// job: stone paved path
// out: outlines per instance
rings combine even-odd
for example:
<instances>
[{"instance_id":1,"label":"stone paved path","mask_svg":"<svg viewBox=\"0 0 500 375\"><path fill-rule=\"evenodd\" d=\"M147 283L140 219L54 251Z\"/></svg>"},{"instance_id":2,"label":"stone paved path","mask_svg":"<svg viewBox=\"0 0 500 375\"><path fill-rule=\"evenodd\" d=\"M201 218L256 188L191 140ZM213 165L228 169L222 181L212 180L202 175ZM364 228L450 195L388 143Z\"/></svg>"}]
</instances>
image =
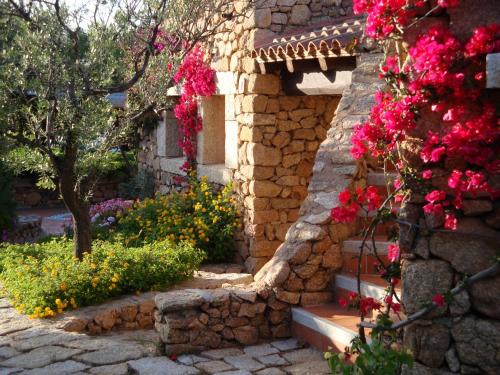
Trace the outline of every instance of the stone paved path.
<instances>
[{"instance_id":1,"label":"stone paved path","mask_svg":"<svg viewBox=\"0 0 500 375\"><path fill-rule=\"evenodd\" d=\"M247 347L211 350L196 354L183 355L176 358L169 358L160 354L158 336L154 330L112 332L106 335L94 336L66 332L56 328L54 323L49 320L31 320L18 314L5 299L0 299L0 375L16 374L43 375L63 375L67 374L122 375L128 374L149 375L204 375L208 374L227 375L285 375L317 375L330 374L320 352L307 348L301 348L295 339L284 340Z\"/></svg>"}]
</instances>

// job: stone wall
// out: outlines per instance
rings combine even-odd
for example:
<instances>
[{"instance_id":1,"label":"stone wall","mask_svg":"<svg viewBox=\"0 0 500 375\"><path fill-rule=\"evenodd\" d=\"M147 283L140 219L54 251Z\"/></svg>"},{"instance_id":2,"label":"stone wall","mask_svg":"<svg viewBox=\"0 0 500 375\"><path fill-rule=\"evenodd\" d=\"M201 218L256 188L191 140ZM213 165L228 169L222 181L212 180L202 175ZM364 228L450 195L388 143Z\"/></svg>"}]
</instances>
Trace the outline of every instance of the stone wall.
<instances>
[{"instance_id":1,"label":"stone wall","mask_svg":"<svg viewBox=\"0 0 500 375\"><path fill-rule=\"evenodd\" d=\"M422 301L430 301L435 294L443 294L473 275L491 266L498 255L500 236L500 203L498 199L493 202L486 197L465 197L462 214L458 219L457 231L452 232L441 230L445 218L423 215L421 195L415 192L410 201L401 209L401 218L419 226L409 230L407 225L400 228L400 246L407 254L403 262L402 279L402 300L407 314L413 313L421 308ZM411 350L417 362L414 370L406 369L405 375L426 374L430 375L473 374L491 375L500 373L500 298L500 274L474 283L456 296L452 301L404 329L404 342ZM429 18L419 31L434 24L442 24L464 42L470 37L474 28L497 22L500 18L500 9L496 0L482 0L480 8L472 0L460 0L459 5ZM430 110L423 109L417 128L419 133L409 135L418 139L429 130L438 131L441 119L435 119ZM436 177L430 182L450 194L454 194L442 178ZM410 160L417 169L421 166L414 163L420 158L412 156L411 151L418 153L419 147L409 150ZM487 90L484 94L493 99L498 96L498 90ZM436 166L433 170L433 176L447 175ZM491 182L495 188L500 188L499 178L492 178ZM412 40L416 33L410 33L406 38ZM443 168L452 168L447 161ZM497 111L500 110L497 99Z\"/></svg>"},{"instance_id":2,"label":"stone wall","mask_svg":"<svg viewBox=\"0 0 500 375\"><path fill-rule=\"evenodd\" d=\"M243 71L245 63L252 63L245 59L249 50L254 49L255 42L264 37L268 38L277 36L292 30L310 25L326 23L336 18L353 15L352 6L352 0L255 0L251 2L247 0L235 1L235 10L239 16L230 21L226 22L220 33L210 38L209 44L214 47L209 49L213 66L217 71Z\"/></svg>"},{"instance_id":3,"label":"stone wall","mask_svg":"<svg viewBox=\"0 0 500 375\"><path fill-rule=\"evenodd\" d=\"M14 199L19 207L52 207L64 205L60 197L58 189L54 190L43 189L36 186L36 177L22 177L14 179L13 188ZM110 179L106 178L99 181L95 186L92 201L94 203L100 202L104 200L116 198L118 195L118 186L124 179Z\"/></svg>"},{"instance_id":4,"label":"stone wall","mask_svg":"<svg viewBox=\"0 0 500 375\"><path fill-rule=\"evenodd\" d=\"M11 243L30 243L34 242L39 239L42 234L42 217L35 215L30 215L26 216L16 216L16 222L15 227L12 231L8 231L2 234L2 238L0 238L0 242L5 241Z\"/></svg>"},{"instance_id":5,"label":"stone wall","mask_svg":"<svg viewBox=\"0 0 500 375\"><path fill-rule=\"evenodd\" d=\"M214 290L188 289L158 294L155 298L157 310L155 314L155 328L159 332L161 341L165 344L165 351L167 355L218 348L231 347L239 344L244 345L254 345L262 339L290 337L290 311L288 305L277 300L264 291L258 292L251 287L239 287L231 288L227 287Z\"/></svg>"},{"instance_id":6,"label":"stone wall","mask_svg":"<svg viewBox=\"0 0 500 375\"><path fill-rule=\"evenodd\" d=\"M298 219L300 206L307 195L307 188L311 178L314 159L320 143L324 140L340 98L324 96L310 96L296 97L281 95L279 77L272 75L249 74L241 76L246 88L243 94L237 95L235 101L236 117L239 129L238 150L238 169L234 175L237 186L237 192L244 206L244 223L245 243L241 243L240 254L250 272L255 273L270 259L278 247L285 239L285 235L292 224Z\"/></svg>"},{"instance_id":7,"label":"stone wall","mask_svg":"<svg viewBox=\"0 0 500 375\"><path fill-rule=\"evenodd\" d=\"M301 206L297 221L287 231L285 239L272 258L255 276L255 281L263 287L271 288L279 300L294 305L310 305L323 303L331 300L332 294L327 289L334 271L342 267L341 242L356 233L355 225L333 224L330 218L330 211L338 202L337 194L349 186L359 186L365 183L366 172L364 163L356 164L350 154L350 138L354 125L366 119L374 102L374 92L382 86L377 77L378 64L381 60L381 54L363 54L358 57L357 67L353 72L353 81L349 88L344 91L326 138L321 144L315 158L312 179L309 185L307 198Z\"/></svg>"}]
</instances>

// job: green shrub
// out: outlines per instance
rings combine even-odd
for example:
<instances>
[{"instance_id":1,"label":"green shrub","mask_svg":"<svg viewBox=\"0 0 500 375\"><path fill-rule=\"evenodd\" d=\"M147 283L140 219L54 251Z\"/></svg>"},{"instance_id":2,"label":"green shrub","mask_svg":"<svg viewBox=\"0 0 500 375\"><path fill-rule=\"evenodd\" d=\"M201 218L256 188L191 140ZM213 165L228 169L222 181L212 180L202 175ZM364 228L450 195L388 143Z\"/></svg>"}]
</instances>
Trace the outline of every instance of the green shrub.
<instances>
[{"instance_id":1,"label":"green shrub","mask_svg":"<svg viewBox=\"0 0 500 375\"><path fill-rule=\"evenodd\" d=\"M190 184L190 190L183 192L176 192L135 203L133 209L127 212L123 217L119 218L116 232L123 237L125 245L132 246L139 246L144 243L150 243L160 240L168 239L176 243L180 241L186 241L205 251L209 262L218 262L231 260L234 254L234 245L233 238L235 229L239 224L239 213L235 206L235 200L231 197L233 188L229 185L217 193L208 183L205 177L199 181L193 178Z\"/></svg>"},{"instance_id":2,"label":"green shrub","mask_svg":"<svg viewBox=\"0 0 500 375\"><path fill-rule=\"evenodd\" d=\"M141 169L132 177L127 181L120 184L119 187L119 197L126 199L141 199L150 198L154 196L154 178L152 173L145 170Z\"/></svg>"},{"instance_id":3,"label":"green shrub","mask_svg":"<svg viewBox=\"0 0 500 375\"><path fill-rule=\"evenodd\" d=\"M81 262L72 256L72 242L62 237L45 243L26 245L0 245L0 265L2 271L1 277L5 291L18 310L35 318L50 317L67 309L101 302L111 297L126 293L161 289L192 276L194 270L198 268L204 257L204 253L185 242L176 245L167 240L132 248L125 248L121 244L102 241L94 241L93 252L85 255Z\"/></svg>"}]
</instances>

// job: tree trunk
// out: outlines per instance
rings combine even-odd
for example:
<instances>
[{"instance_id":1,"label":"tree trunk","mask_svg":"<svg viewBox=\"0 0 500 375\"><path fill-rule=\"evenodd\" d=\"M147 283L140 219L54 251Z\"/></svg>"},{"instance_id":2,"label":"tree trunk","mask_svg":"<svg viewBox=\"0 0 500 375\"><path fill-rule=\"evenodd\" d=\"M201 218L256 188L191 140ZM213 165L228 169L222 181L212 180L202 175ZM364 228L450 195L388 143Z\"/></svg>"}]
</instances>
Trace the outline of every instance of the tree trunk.
<instances>
[{"instance_id":1,"label":"tree trunk","mask_svg":"<svg viewBox=\"0 0 500 375\"><path fill-rule=\"evenodd\" d=\"M82 260L84 252L90 253L91 251L92 238L91 227L91 223L88 206L85 204L80 207L78 207L76 211L72 213L74 225L74 254L78 259Z\"/></svg>"},{"instance_id":2,"label":"tree trunk","mask_svg":"<svg viewBox=\"0 0 500 375\"><path fill-rule=\"evenodd\" d=\"M91 224L89 208L88 204L81 195L79 189L79 185L74 177L74 173L71 169L67 169L60 174L59 179L59 187L64 202L66 206L71 213L73 218L74 228L74 254L78 259L82 260L84 252L90 253L92 241Z\"/></svg>"}]
</instances>

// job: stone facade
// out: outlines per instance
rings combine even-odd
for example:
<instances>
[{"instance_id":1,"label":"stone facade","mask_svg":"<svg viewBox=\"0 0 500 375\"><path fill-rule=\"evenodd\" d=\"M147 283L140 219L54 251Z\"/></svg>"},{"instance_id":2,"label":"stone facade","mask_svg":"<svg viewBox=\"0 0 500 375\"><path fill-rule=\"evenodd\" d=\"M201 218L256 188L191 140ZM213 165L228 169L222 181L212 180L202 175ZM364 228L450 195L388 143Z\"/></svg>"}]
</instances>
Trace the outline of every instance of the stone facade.
<instances>
[{"instance_id":1,"label":"stone facade","mask_svg":"<svg viewBox=\"0 0 500 375\"><path fill-rule=\"evenodd\" d=\"M357 230L356 225L334 224L330 218L330 209L337 205L337 194L349 186L361 186L365 184L366 168L364 163L356 163L350 155L350 139L353 127L357 123L366 119L374 102L373 94L381 87L376 74L382 55L374 53L358 56L357 68L353 72L353 83L344 92L337 108L337 113L328 132L325 140L321 143L314 162L312 179L309 185L307 197L301 206L297 220L287 232L285 239L272 258L255 276L256 282L263 287L271 288L276 294L291 305L311 305L324 303L330 301L332 296L328 286L334 271L342 267L342 258L341 247L342 241L352 236Z\"/></svg>"},{"instance_id":2,"label":"stone facade","mask_svg":"<svg viewBox=\"0 0 500 375\"><path fill-rule=\"evenodd\" d=\"M199 110L205 127L198 137L198 175L207 175L213 184L222 185L232 180L242 208L243 231L237 235L238 262L244 263L249 272L256 273L273 255L285 238L287 231L298 219L300 206L306 197L315 157L320 144L325 139L341 95L315 95L293 96L285 92L279 70L268 74L262 74L250 52L258 39L283 33L300 25L309 25L352 14L351 2L333 1L262 1L258 0L245 17L241 16L227 22L225 26L229 31L221 31L208 41L209 60L216 71L217 92L213 97L200 99ZM172 132L177 126L170 110L157 127L141 130L139 167L150 171L154 175L156 191L163 193L182 187L179 182L179 168L184 162L176 145L176 135ZM235 11L242 12L245 2L235 2ZM172 89L173 100L179 93ZM224 117L221 110L213 111L223 105ZM350 83L342 81L341 86Z\"/></svg>"}]
</instances>

